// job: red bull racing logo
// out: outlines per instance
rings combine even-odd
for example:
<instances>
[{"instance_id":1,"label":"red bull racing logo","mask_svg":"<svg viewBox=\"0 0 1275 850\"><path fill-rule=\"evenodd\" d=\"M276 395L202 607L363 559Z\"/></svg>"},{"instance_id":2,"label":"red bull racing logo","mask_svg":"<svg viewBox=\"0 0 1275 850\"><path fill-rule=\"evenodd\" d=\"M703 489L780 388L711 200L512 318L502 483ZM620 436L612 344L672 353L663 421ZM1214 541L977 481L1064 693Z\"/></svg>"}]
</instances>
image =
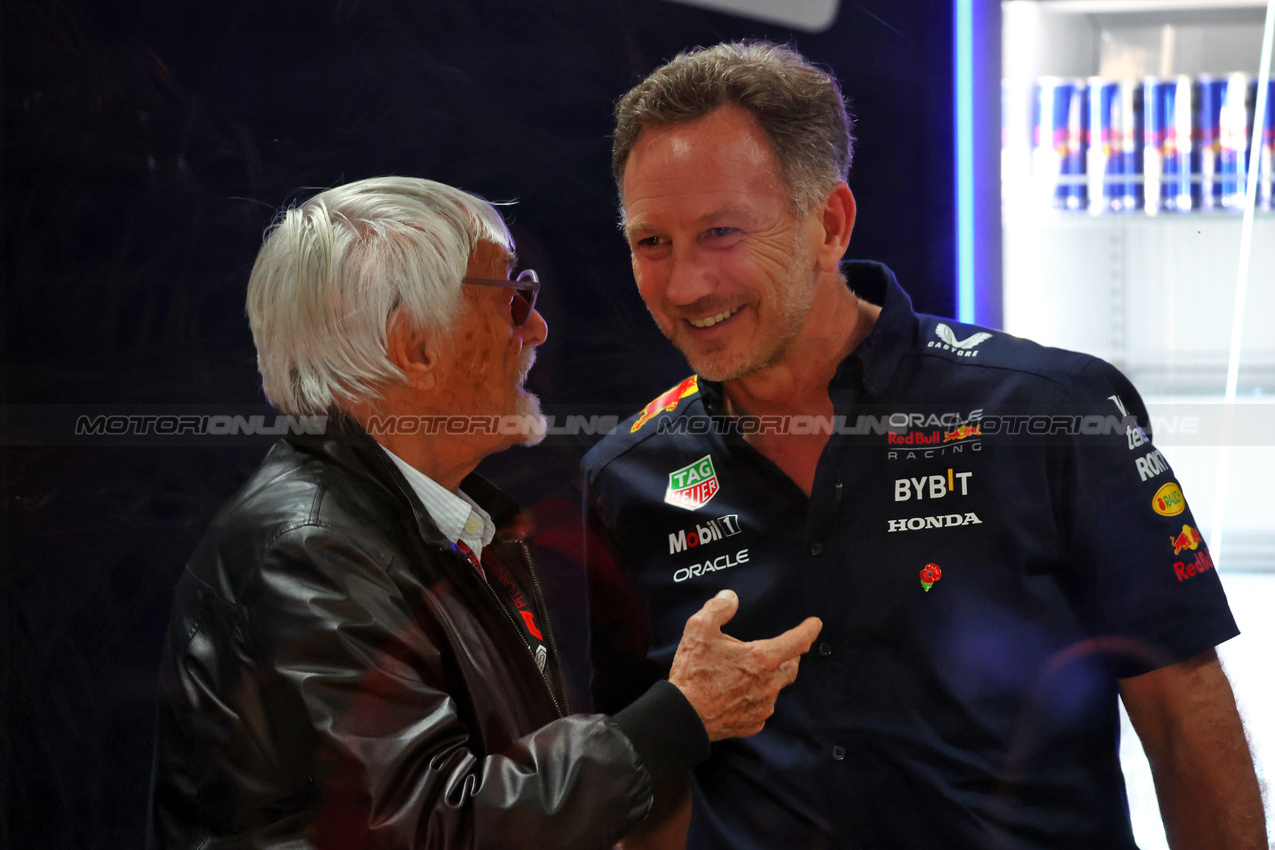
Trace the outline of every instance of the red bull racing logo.
<instances>
[{"instance_id":1,"label":"red bull racing logo","mask_svg":"<svg viewBox=\"0 0 1275 850\"><path fill-rule=\"evenodd\" d=\"M1195 551L1194 557L1189 561L1176 561L1173 565L1176 577L1179 582L1214 569L1214 563L1199 533L1195 528L1184 524L1181 533L1171 539L1175 556L1187 550Z\"/></svg>"},{"instance_id":2,"label":"red bull racing logo","mask_svg":"<svg viewBox=\"0 0 1275 850\"><path fill-rule=\"evenodd\" d=\"M1174 555L1178 555L1185 549L1196 550L1202 541L1202 539L1198 531L1190 526L1184 524L1181 533L1175 537L1171 538L1171 543L1174 547Z\"/></svg>"},{"instance_id":3,"label":"red bull racing logo","mask_svg":"<svg viewBox=\"0 0 1275 850\"><path fill-rule=\"evenodd\" d=\"M954 430L945 432L943 442L946 443L981 436L981 427L978 425L963 425L958 427Z\"/></svg>"},{"instance_id":4,"label":"red bull racing logo","mask_svg":"<svg viewBox=\"0 0 1275 850\"><path fill-rule=\"evenodd\" d=\"M716 475L711 456L707 455L693 463L670 473L664 501L671 505L690 510L698 509L708 503L716 494L721 487Z\"/></svg>"},{"instance_id":5,"label":"red bull racing logo","mask_svg":"<svg viewBox=\"0 0 1275 850\"><path fill-rule=\"evenodd\" d=\"M662 412L672 412L681 400L698 392L697 376L693 375L646 405L641 414L631 427L631 432L635 433L648 422Z\"/></svg>"}]
</instances>

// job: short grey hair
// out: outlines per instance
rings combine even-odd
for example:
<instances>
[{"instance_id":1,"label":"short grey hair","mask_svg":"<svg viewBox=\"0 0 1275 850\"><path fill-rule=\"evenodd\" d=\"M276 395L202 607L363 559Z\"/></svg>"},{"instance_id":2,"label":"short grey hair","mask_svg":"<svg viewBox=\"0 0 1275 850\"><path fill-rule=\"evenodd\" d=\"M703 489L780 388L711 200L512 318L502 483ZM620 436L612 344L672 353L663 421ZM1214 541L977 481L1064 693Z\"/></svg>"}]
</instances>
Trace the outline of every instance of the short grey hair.
<instances>
[{"instance_id":1,"label":"short grey hair","mask_svg":"<svg viewBox=\"0 0 1275 850\"><path fill-rule=\"evenodd\" d=\"M513 253L513 240L499 213L485 199L437 182L415 178L381 176L331 188L281 213L267 232L248 284L247 309L265 394L274 406L286 413L300 415L321 413L331 406L380 398L379 387L403 377L387 356L387 318L397 309L414 330L446 334L460 305L461 282L477 244L488 241Z\"/></svg>"},{"instance_id":2,"label":"short grey hair","mask_svg":"<svg viewBox=\"0 0 1275 850\"><path fill-rule=\"evenodd\" d=\"M619 100L616 107L617 122L613 147L613 170L623 204L624 170L629 156L644 128L690 122L731 103L751 112L768 138L788 188L792 191L794 209L805 213L824 200L835 184L848 177L853 151L853 126L838 81L790 47L757 41L729 43L684 52L656 70Z\"/></svg>"}]
</instances>

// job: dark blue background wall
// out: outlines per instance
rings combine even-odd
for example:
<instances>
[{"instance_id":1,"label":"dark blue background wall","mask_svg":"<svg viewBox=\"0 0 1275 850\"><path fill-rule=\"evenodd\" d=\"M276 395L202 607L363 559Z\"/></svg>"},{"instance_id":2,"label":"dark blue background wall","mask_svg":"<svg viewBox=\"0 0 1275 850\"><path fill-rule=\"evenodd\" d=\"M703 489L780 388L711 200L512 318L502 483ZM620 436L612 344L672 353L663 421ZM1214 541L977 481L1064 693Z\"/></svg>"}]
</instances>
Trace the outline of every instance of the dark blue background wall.
<instances>
[{"instance_id":1,"label":"dark blue background wall","mask_svg":"<svg viewBox=\"0 0 1275 850\"><path fill-rule=\"evenodd\" d=\"M637 297L615 221L608 138L613 100L648 71L684 47L749 36L789 41L840 76L860 125L853 186L860 216L849 255L887 261L923 311L952 314L951 13L947 0L869 0L844 4L831 30L814 36L654 0L342 0L107 3L3 0L3 333L0 576L0 847L137 848L142 836L158 651L173 582L204 523L258 461L268 440L151 442L74 440L70 424L81 410L221 408L262 403L243 308L244 285L263 230L281 204L333 184L386 173L426 176L517 204L510 214L522 255L547 281L541 304L552 330L531 383L549 406L630 412L688 372L683 361L658 334ZM495 457L487 470L525 500L570 495L583 438Z\"/></svg>"}]
</instances>

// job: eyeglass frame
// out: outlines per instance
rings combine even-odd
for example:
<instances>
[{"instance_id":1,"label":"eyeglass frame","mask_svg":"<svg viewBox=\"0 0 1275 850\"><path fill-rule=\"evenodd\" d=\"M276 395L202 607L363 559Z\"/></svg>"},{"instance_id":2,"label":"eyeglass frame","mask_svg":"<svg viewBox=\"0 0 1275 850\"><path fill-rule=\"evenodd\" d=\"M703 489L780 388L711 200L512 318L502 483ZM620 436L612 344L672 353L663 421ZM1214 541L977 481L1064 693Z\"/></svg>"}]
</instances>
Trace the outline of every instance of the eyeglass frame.
<instances>
[{"instance_id":1,"label":"eyeglass frame","mask_svg":"<svg viewBox=\"0 0 1275 850\"><path fill-rule=\"evenodd\" d=\"M515 319L513 308L511 304L511 318L515 327L522 326L534 311L540 288L540 281L536 272L532 269L524 269L515 279L494 279L471 277L467 276L462 278L462 282L482 286L507 288L512 289L528 303L528 308L525 316L520 321ZM529 299L523 292L530 292Z\"/></svg>"}]
</instances>

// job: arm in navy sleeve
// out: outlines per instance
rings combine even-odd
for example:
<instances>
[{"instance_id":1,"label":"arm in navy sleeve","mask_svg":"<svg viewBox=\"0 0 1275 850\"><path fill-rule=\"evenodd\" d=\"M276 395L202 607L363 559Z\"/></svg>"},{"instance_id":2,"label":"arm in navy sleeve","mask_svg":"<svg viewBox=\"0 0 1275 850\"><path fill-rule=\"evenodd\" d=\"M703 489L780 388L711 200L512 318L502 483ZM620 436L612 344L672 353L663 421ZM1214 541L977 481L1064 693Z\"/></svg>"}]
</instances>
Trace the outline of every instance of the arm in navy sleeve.
<instances>
[{"instance_id":1,"label":"arm in navy sleeve","mask_svg":"<svg viewBox=\"0 0 1275 850\"><path fill-rule=\"evenodd\" d=\"M1077 391L1081 410L1136 417L1126 428L1074 436L1069 459L1072 561L1082 567L1094 629L1113 649L1109 660L1119 679L1120 693L1151 764L1168 837L1174 850L1210 847L1260 848L1267 846L1261 799L1248 747L1230 686L1213 646L1238 634L1213 563L1181 488L1162 453L1152 444L1149 418L1140 396L1123 375L1107 364L1094 360L1082 371Z\"/></svg>"}]
</instances>

